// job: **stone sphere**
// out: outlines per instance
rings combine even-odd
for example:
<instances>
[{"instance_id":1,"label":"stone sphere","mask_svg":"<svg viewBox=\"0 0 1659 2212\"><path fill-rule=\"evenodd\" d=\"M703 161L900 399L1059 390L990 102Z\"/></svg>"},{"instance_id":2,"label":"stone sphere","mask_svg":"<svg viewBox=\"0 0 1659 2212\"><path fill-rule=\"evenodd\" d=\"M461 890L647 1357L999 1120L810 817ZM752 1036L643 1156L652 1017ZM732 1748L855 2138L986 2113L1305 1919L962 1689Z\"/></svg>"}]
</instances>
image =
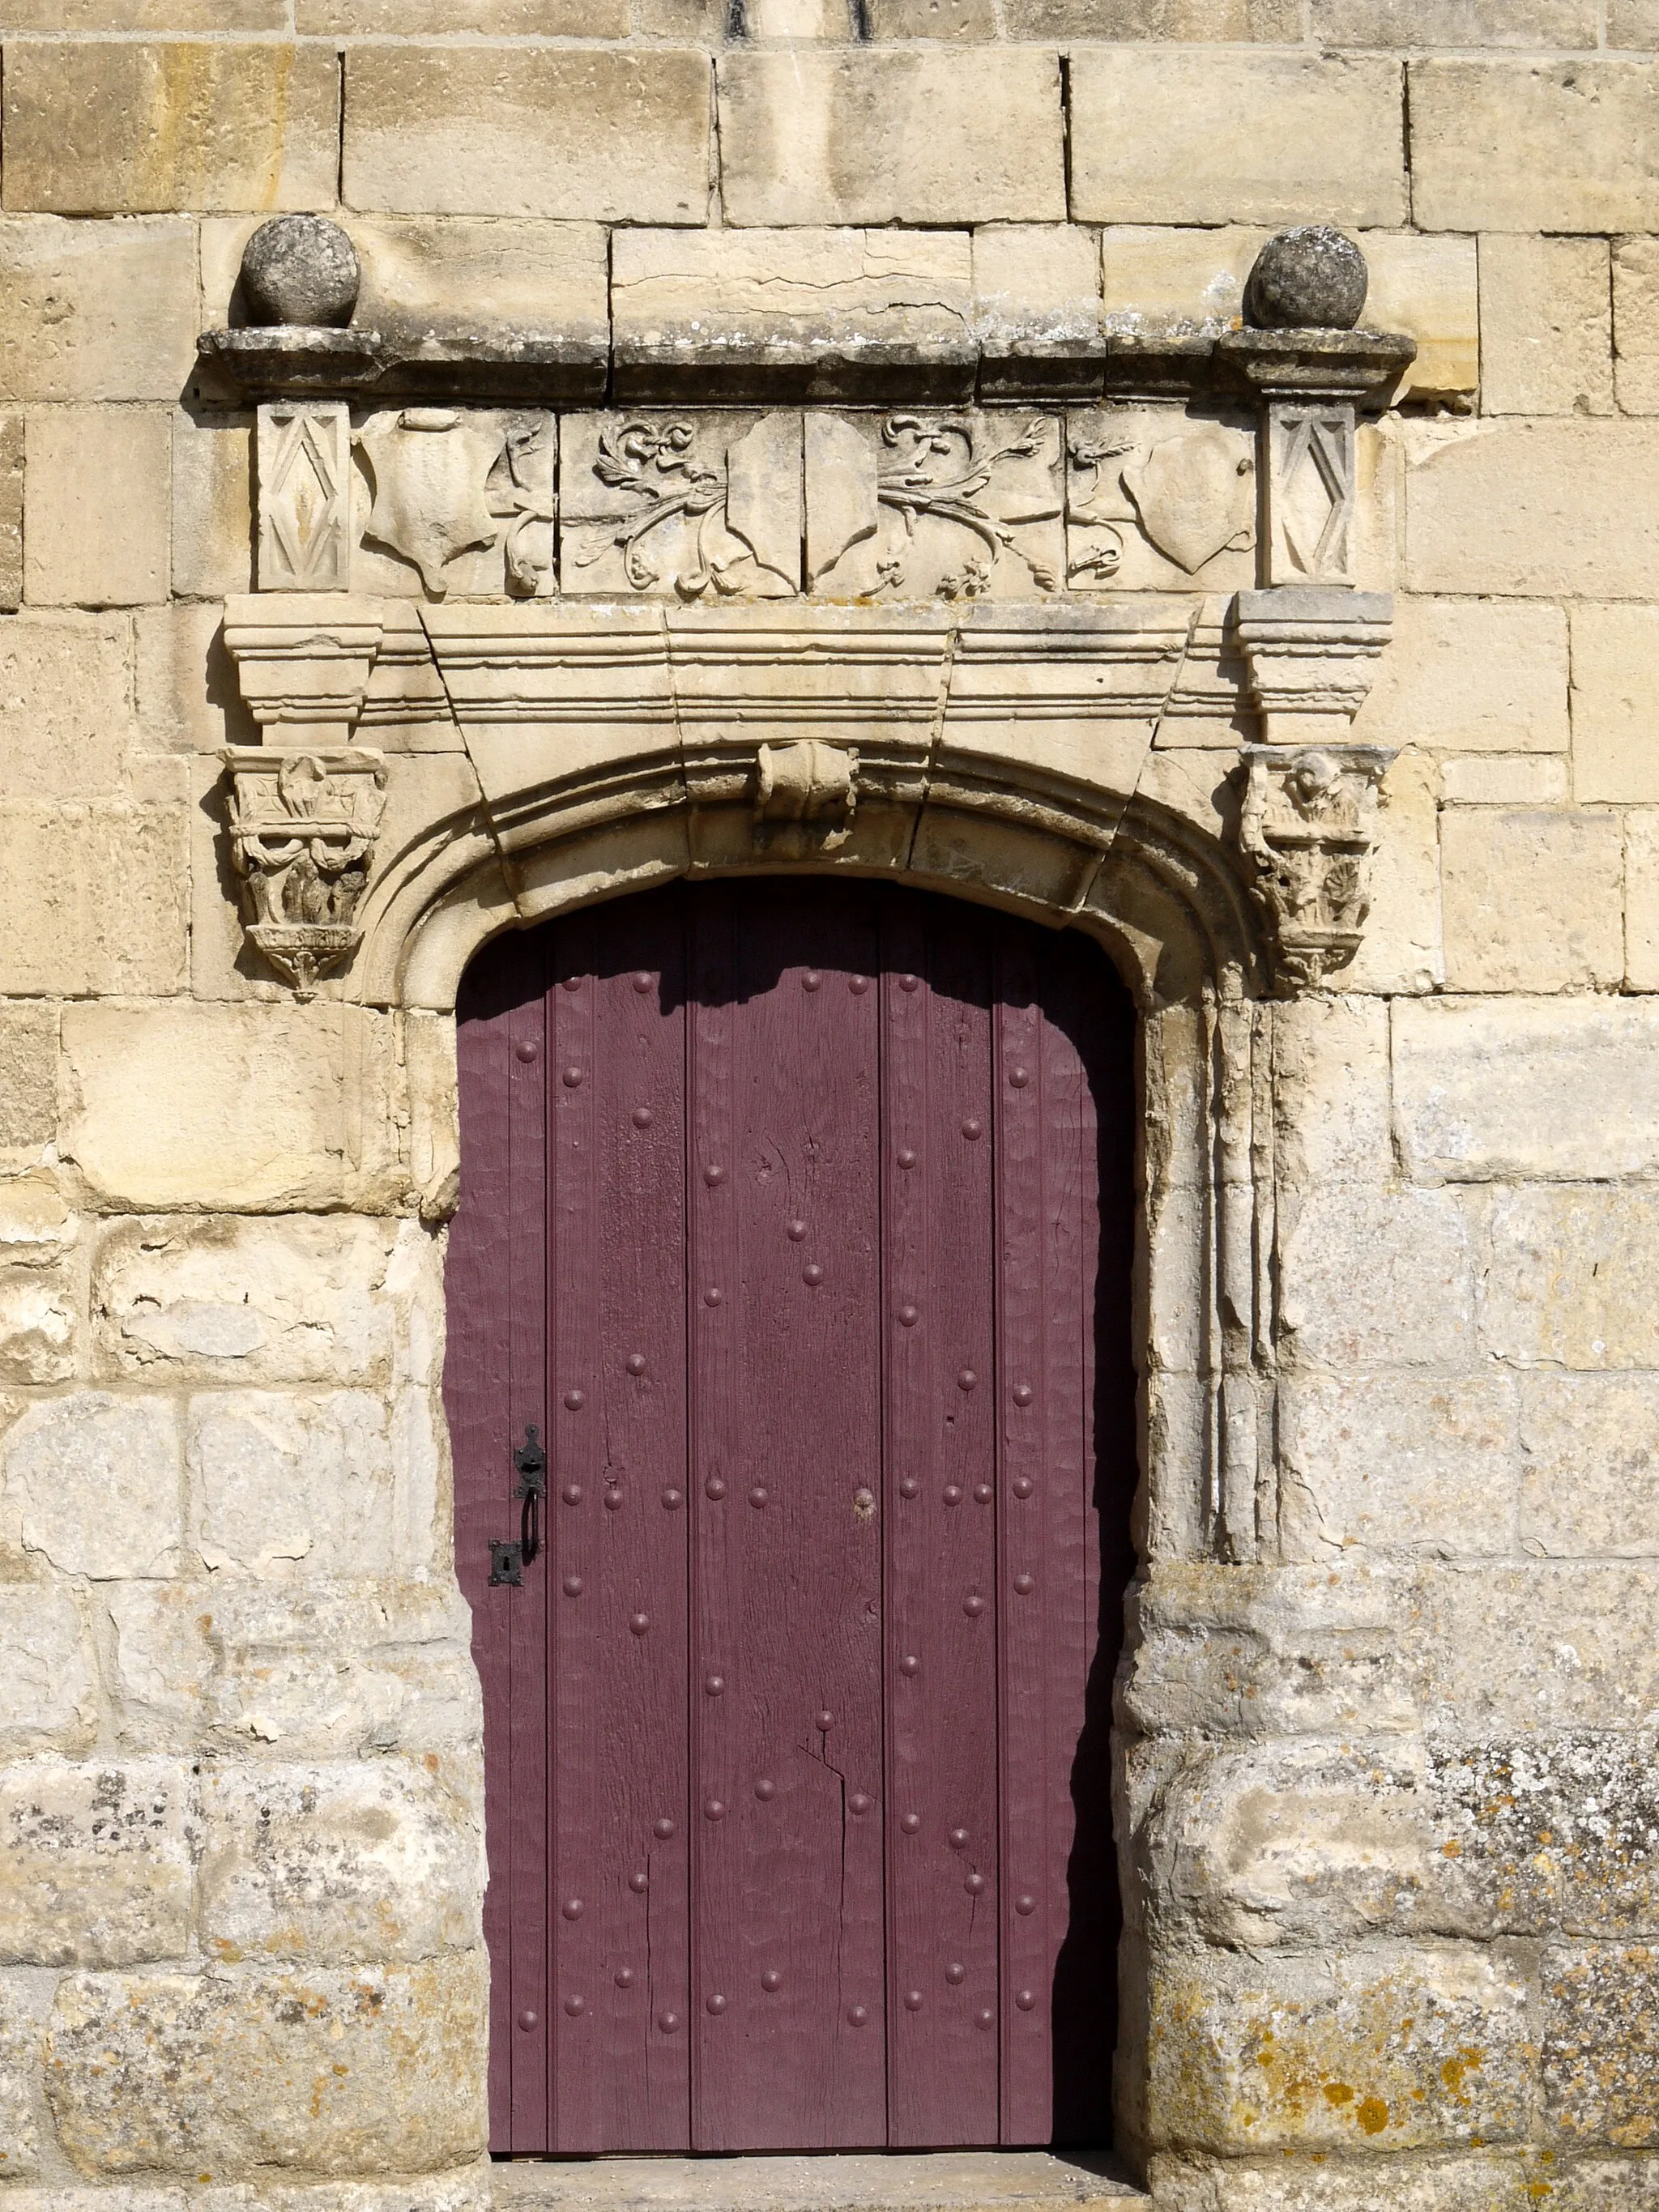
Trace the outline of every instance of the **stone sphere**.
<instances>
[{"instance_id":1,"label":"stone sphere","mask_svg":"<svg viewBox=\"0 0 1659 2212\"><path fill-rule=\"evenodd\" d=\"M256 324L342 328L349 323L359 295L360 267L356 250L345 232L330 219L309 214L288 214L265 222L253 233L244 251L241 266L242 293Z\"/></svg>"},{"instance_id":2,"label":"stone sphere","mask_svg":"<svg viewBox=\"0 0 1659 2212\"><path fill-rule=\"evenodd\" d=\"M1357 325L1365 303L1369 281L1367 265L1359 247L1340 231L1325 225L1304 225L1281 230L1263 245L1252 270L1244 295L1245 320L1254 327L1269 329L1351 329Z\"/></svg>"}]
</instances>

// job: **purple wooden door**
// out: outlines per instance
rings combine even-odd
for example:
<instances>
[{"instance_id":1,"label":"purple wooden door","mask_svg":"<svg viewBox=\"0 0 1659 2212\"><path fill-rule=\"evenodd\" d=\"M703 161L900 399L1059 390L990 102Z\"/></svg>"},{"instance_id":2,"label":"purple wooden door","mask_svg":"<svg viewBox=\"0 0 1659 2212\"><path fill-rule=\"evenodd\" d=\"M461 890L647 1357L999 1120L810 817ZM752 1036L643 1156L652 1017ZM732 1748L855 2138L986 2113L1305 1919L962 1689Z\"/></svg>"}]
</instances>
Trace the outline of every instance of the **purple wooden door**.
<instances>
[{"instance_id":1,"label":"purple wooden door","mask_svg":"<svg viewBox=\"0 0 1659 2212\"><path fill-rule=\"evenodd\" d=\"M460 1010L463 1196L451 1239L447 1392L455 1454L457 1553L485 1692L494 2147L501 2151L705 2150L1106 2140L1119 1913L1109 1815L1109 1719L1135 1460L1128 1338L1132 1011L1104 957L1084 939L890 886L770 879L663 891L603 907L491 946L470 971ZM543 1548L526 1564L490 1550L526 1533L513 1455L534 1423L549 1456Z\"/></svg>"}]
</instances>

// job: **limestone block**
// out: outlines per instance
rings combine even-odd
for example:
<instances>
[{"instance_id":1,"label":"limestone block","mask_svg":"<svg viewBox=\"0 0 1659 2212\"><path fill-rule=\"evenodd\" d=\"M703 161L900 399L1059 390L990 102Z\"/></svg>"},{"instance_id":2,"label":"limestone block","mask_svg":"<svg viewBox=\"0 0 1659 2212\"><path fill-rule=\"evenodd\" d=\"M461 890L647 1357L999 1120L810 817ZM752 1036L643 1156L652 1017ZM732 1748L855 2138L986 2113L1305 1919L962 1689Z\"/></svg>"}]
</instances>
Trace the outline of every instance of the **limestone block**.
<instances>
[{"instance_id":1,"label":"limestone block","mask_svg":"<svg viewBox=\"0 0 1659 2212\"><path fill-rule=\"evenodd\" d=\"M1654 1993L1659 1950L1646 1945L1602 1945L1553 1947L1545 1956L1542 1975L1544 2024L1542 2063L1546 2125L1556 2139L1637 2148L1659 2143L1659 2021Z\"/></svg>"},{"instance_id":2,"label":"limestone block","mask_svg":"<svg viewBox=\"0 0 1659 2212\"><path fill-rule=\"evenodd\" d=\"M0 416L0 611L13 614L21 604L23 592L23 536L25 428L21 416Z\"/></svg>"},{"instance_id":3,"label":"limestone block","mask_svg":"<svg viewBox=\"0 0 1659 2212\"><path fill-rule=\"evenodd\" d=\"M65 2151L82 2173L112 2175L143 2169L188 2173L255 2165L350 2173L422 2171L456 2164L484 2148L483 2067L487 1965L482 1950L410 1967L68 1976L59 1987L46 2030L47 2094Z\"/></svg>"},{"instance_id":4,"label":"limestone block","mask_svg":"<svg viewBox=\"0 0 1659 2212\"><path fill-rule=\"evenodd\" d=\"M692 52L367 46L353 48L348 57L343 173L345 199L354 208L392 213L547 216L562 220L702 223L707 211L709 112L708 58Z\"/></svg>"},{"instance_id":5,"label":"limestone block","mask_svg":"<svg viewBox=\"0 0 1659 2212\"><path fill-rule=\"evenodd\" d=\"M386 1287L391 1237L379 1222L338 1214L312 1218L169 1217L118 1222L105 1230L94 1259L91 1308L100 1358L112 1375L149 1375L250 1384L326 1382L343 1386L377 1380L390 1373L393 1317Z\"/></svg>"},{"instance_id":6,"label":"limestone block","mask_svg":"<svg viewBox=\"0 0 1659 2212\"><path fill-rule=\"evenodd\" d=\"M73 1287L64 1279L25 1269L0 1271L0 1381L24 1384L41 1384L65 1380L73 1373L76 1316Z\"/></svg>"},{"instance_id":7,"label":"limestone block","mask_svg":"<svg viewBox=\"0 0 1659 2212\"><path fill-rule=\"evenodd\" d=\"M1352 1185L1316 1188L1304 1194L1280 1252L1280 1322L1297 1361L1349 1371L1374 1366L1457 1368L1469 1364L1474 1346L1473 1253L1469 1224L1456 1194L1448 1191L1388 1191Z\"/></svg>"},{"instance_id":8,"label":"limestone block","mask_svg":"<svg viewBox=\"0 0 1659 2212\"><path fill-rule=\"evenodd\" d=\"M363 269L356 321L381 331L393 345L451 341L477 332L560 339L603 353L608 342L607 234L598 223L404 218L354 220L350 233ZM544 0L531 0L544 19ZM572 0L585 14L587 0ZM441 27L455 28L452 14Z\"/></svg>"},{"instance_id":9,"label":"limestone block","mask_svg":"<svg viewBox=\"0 0 1659 2212\"><path fill-rule=\"evenodd\" d=\"M1579 802L1650 802L1659 799L1659 743L1656 743L1650 695L1653 656L1659 641L1659 606L1589 604L1572 610L1572 763L1574 794Z\"/></svg>"},{"instance_id":10,"label":"limestone block","mask_svg":"<svg viewBox=\"0 0 1659 2212\"><path fill-rule=\"evenodd\" d=\"M1370 861L1370 908L1358 953L1338 979L1348 990L1420 994L1433 989L1443 978L1437 807L1440 779L1433 760L1414 748L1401 752L1384 775L1380 794L1376 844Z\"/></svg>"},{"instance_id":11,"label":"limestone block","mask_svg":"<svg viewBox=\"0 0 1659 2212\"><path fill-rule=\"evenodd\" d=\"M392 1471L384 1401L368 1392L342 1390L320 1395L240 1391L191 1398L188 1415L185 1459L191 1487L190 1534L198 1553L210 1570L278 1579L291 1574L329 1581L372 1576L389 1570Z\"/></svg>"},{"instance_id":12,"label":"limestone block","mask_svg":"<svg viewBox=\"0 0 1659 2212\"><path fill-rule=\"evenodd\" d=\"M52 806L0 805L0 842L7 852L8 869L0 877L0 991L17 993L169 992L183 987L186 951L185 825L182 808L113 799Z\"/></svg>"},{"instance_id":13,"label":"limestone block","mask_svg":"<svg viewBox=\"0 0 1659 2212\"><path fill-rule=\"evenodd\" d=\"M611 295L616 374L657 388L678 370L706 386L712 358L722 387L787 374L804 393L858 388L889 359L921 357L972 374L973 254L967 232L870 231L855 229L732 230L618 230L612 247Z\"/></svg>"},{"instance_id":14,"label":"limestone block","mask_svg":"<svg viewBox=\"0 0 1659 2212\"><path fill-rule=\"evenodd\" d=\"M1149 1735L1194 1731L1212 1735L1269 1737L1372 1731L1390 1734L1413 1727L1419 1718L1413 1656L1399 1634L1401 1607L1409 1598L1398 1574L1365 1566L1249 1568L1182 1561L1161 1564L1128 1603L1128 1662L1120 1693L1128 1724Z\"/></svg>"},{"instance_id":15,"label":"limestone block","mask_svg":"<svg viewBox=\"0 0 1659 2212\"><path fill-rule=\"evenodd\" d=\"M1655 0L1608 0L1607 13L1607 43L1608 47L1651 51L1659 46L1659 10L1656 9Z\"/></svg>"},{"instance_id":16,"label":"limestone block","mask_svg":"<svg viewBox=\"0 0 1659 2212\"><path fill-rule=\"evenodd\" d=\"M1613 412L1609 251L1607 240L1487 234L1480 240L1482 404L1487 415L1603 415Z\"/></svg>"},{"instance_id":17,"label":"limestone block","mask_svg":"<svg viewBox=\"0 0 1659 2212\"><path fill-rule=\"evenodd\" d=\"M1276 1008L1273 1021L1274 1112L1279 1179L1293 1188L1319 1182L1380 1182L1392 1176L1393 1161L1389 1102L1389 1036L1387 1008L1370 999L1310 997Z\"/></svg>"},{"instance_id":18,"label":"limestone block","mask_svg":"<svg viewBox=\"0 0 1659 2212\"><path fill-rule=\"evenodd\" d=\"M1652 230L1659 222L1659 184L1642 154L1659 121L1659 85L1643 64L1613 59L1437 58L1410 63L1413 221L1425 229L1579 232ZM1528 149L1524 162L1513 158L1517 145Z\"/></svg>"},{"instance_id":19,"label":"limestone block","mask_svg":"<svg viewBox=\"0 0 1659 2212\"><path fill-rule=\"evenodd\" d=\"M1066 40L1074 38L1109 40L1146 40L1191 42L1238 42L1296 43L1303 37L1302 10L1297 0L1003 0L1002 15L1007 37Z\"/></svg>"},{"instance_id":20,"label":"limestone block","mask_svg":"<svg viewBox=\"0 0 1659 2212\"><path fill-rule=\"evenodd\" d=\"M1650 415L1659 411L1659 240L1638 236L1613 240L1612 268L1614 388L1620 410L1628 414Z\"/></svg>"},{"instance_id":21,"label":"limestone block","mask_svg":"<svg viewBox=\"0 0 1659 2212\"><path fill-rule=\"evenodd\" d=\"M0 216L0 399L53 403L145 401L173 403L194 365L197 323L194 224L161 217L117 223L69 222L53 216Z\"/></svg>"},{"instance_id":22,"label":"limestone block","mask_svg":"<svg viewBox=\"0 0 1659 2212\"><path fill-rule=\"evenodd\" d=\"M1522 1366L1548 1365L1573 1370L1659 1369L1659 1316L1650 1288L1659 1261L1659 1202L1644 1188L1601 1186L1517 1188L1495 1194L1489 1224L1489 1257L1483 1274L1480 1324L1482 1349L1491 1356ZM1596 1076L1593 1061L1573 1092L1577 1100L1592 1094Z\"/></svg>"},{"instance_id":23,"label":"limestone block","mask_svg":"<svg viewBox=\"0 0 1659 2212\"><path fill-rule=\"evenodd\" d=\"M1521 1522L1522 1547L1534 1554L1571 1558L1584 1556L1649 1557L1659 1551L1659 1382L1648 1375L1534 1376L1524 1385L1521 1436L1523 1452Z\"/></svg>"},{"instance_id":24,"label":"limestone block","mask_svg":"<svg viewBox=\"0 0 1659 2212\"><path fill-rule=\"evenodd\" d=\"M92 214L293 209L334 204L338 125L338 75L333 55L325 48L276 44L191 42L82 44L65 41L20 44L7 72L4 100L6 209Z\"/></svg>"},{"instance_id":25,"label":"limestone block","mask_svg":"<svg viewBox=\"0 0 1659 2212\"><path fill-rule=\"evenodd\" d=\"M1270 229L1257 225L1189 229L1150 223L1108 228L1101 235L1105 306L1109 328L1167 336L1236 327L1242 315L1244 283ZM1472 239L1367 229L1359 239L1371 276L1364 319L1370 326L1406 332L1416 340L1419 353L1397 390L1400 398L1459 398L1475 392L1480 378L1476 246Z\"/></svg>"},{"instance_id":26,"label":"limestone block","mask_svg":"<svg viewBox=\"0 0 1659 2212\"><path fill-rule=\"evenodd\" d=\"M137 708L140 740L148 751L194 752L213 756L216 779L221 770L216 755L223 746L259 743L259 730L240 692L234 666L222 641L222 606L216 601L141 610L134 619Z\"/></svg>"},{"instance_id":27,"label":"limestone block","mask_svg":"<svg viewBox=\"0 0 1659 2212\"><path fill-rule=\"evenodd\" d=\"M295 27L301 35L396 34L409 38L461 32L482 37L523 36L616 40L626 37L629 27L628 0L417 0L412 6L408 0L296 0Z\"/></svg>"},{"instance_id":28,"label":"limestone block","mask_svg":"<svg viewBox=\"0 0 1659 2212\"><path fill-rule=\"evenodd\" d=\"M40 2037L38 2025L20 2001L9 1992L0 1988L0 2182L27 2179L38 2172L40 2145L33 2110L34 2090L39 2076Z\"/></svg>"},{"instance_id":29,"label":"limestone block","mask_svg":"<svg viewBox=\"0 0 1659 2212\"><path fill-rule=\"evenodd\" d=\"M124 605L164 599L168 594L171 518L169 420L160 411L125 412L79 409L61 413L33 413L27 422L25 576L27 597L34 605ZM120 529L107 526L112 514L123 517Z\"/></svg>"},{"instance_id":30,"label":"limestone block","mask_svg":"<svg viewBox=\"0 0 1659 2212\"><path fill-rule=\"evenodd\" d=\"M278 0L18 0L8 11L8 27L15 32L46 33L171 32L277 32L289 28L289 15Z\"/></svg>"},{"instance_id":31,"label":"limestone block","mask_svg":"<svg viewBox=\"0 0 1659 2212\"><path fill-rule=\"evenodd\" d=\"M1040 50L915 48L849 53L811 51L727 52L718 65L721 194L726 221L741 225L949 224L1064 221L1066 214L1060 93L1056 58Z\"/></svg>"},{"instance_id":32,"label":"limestone block","mask_svg":"<svg viewBox=\"0 0 1659 2212\"><path fill-rule=\"evenodd\" d=\"M1659 1172L1659 1103L1652 1080L1653 1054L1659 1047L1659 1009L1641 1000L1595 999L1570 1001L1516 999L1404 1004L1395 1008L1393 1054L1396 1141L1409 1173L1419 1180L1597 1179ZM1586 1098L1596 1101L1594 1115L1583 1111Z\"/></svg>"},{"instance_id":33,"label":"limestone block","mask_svg":"<svg viewBox=\"0 0 1659 2212\"><path fill-rule=\"evenodd\" d=\"M94 1190L137 1209L301 1211L336 1202L347 1181L348 1110L376 1114L390 1042L383 1018L320 1001L309 1006L168 1005L142 1009L88 1004L65 1008L63 1023L67 1109L63 1146Z\"/></svg>"},{"instance_id":34,"label":"limestone block","mask_svg":"<svg viewBox=\"0 0 1659 2212\"><path fill-rule=\"evenodd\" d=\"M1399 66L1388 59L1103 48L1077 51L1071 58L1071 209L1075 220L1108 223L1277 223L1304 221L1314 207L1324 221L1347 225L1388 225L1406 220Z\"/></svg>"},{"instance_id":35,"label":"limestone block","mask_svg":"<svg viewBox=\"0 0 1659 2212\"><path fill-rule=\"evenodd\" d=\"M10 1426L0 1444L0 1542L40 1556L63 1571L102 1579L168 1575L177 1571L182 1516L179 1446L175 1409L160 1398L117 1398L102 1393L83 1392L34 1405Z\"/></svg>"},{"instance_id":36,"label":"limestone block","mask_svg":"<svg viewBox=\"0 0 1659 2212\"><path fill-rule=\"evenodd\" d=\"M245 1752L267 1747L286 1759L453 1752L476 1745L481 1727L477 1678L471 1656L471 1613L453 1587L389 1583L294 1589L251 1583L222 1583L210 1590L180 1583L127 1583L106 1593L114 1632L114 1695L122 1741L134 1750L183 1751L204 1744Z\"/></svg>"},{"instance_id":37,"label":"limestone block","mask_svg":"<svg viewBox=\"0 0 1659 2212\"><path fill-rule=\"evenodd\" d=\"M1314 39L1324 46L1404 47L1503 47L1595 49L1597 43L1597 12L1593 0L1314 0L1311 27Z\"/></svg>"},{"instance_id":38,"label":"limestone block","mask_svg":"<svg viewBox=\"0 0 1659 2212\"><path fill-rule=\"evenodd\" d=\"M57 1750L73 1754L90 1747L97 1723L98 1710L93 1648L72 1595L60 1585L23 1581L0 1582L0 1753L14 1757Z\"/></svg>"},{"instance_id":39,"label":"limestone block","mask_svg":"<svg viewBox=\"0 0 1659 2212\"><path fill-rule=\"evenodd\" d=\"M1607 814L1484 809L1448 811L1441 827L1447 984L1455 991L1583 990L1618 983L1623 976L1622 831L1616 817Z\"/></svg>"},{"instance_id":40,"label":"limestone block","mask_svg":"<svg viewBox=\"0 0 1659 2212\"><path fill-rule=\"evenodd\" d=\"M311 1966L354 1960L396 1964L474 1947L480 1942L481 1849L466 1812L422 1766L398 1759L362 1765L210 1768L204 1782L204 1843L201 1867L201 1940L205 1954L218 1960L293 1960Z\"/></svg>"},{"instance_id":41,"label":"limestone block","mask_svg":"<svg viewBox=\"0 0 1659 2212\"><path fill-rule=\"evenodd\" d=\"M1634 992L1659 991L1659 811L1632 810L1626 814L1626 989Z\"/></svg>"},{"instance_id":42,"label":"limestone block","mask_svg":"<svg viewBox=\"0 0 1659 2212\"><path fill-rule=\"evenodd\" d=\"M43 1170L0 1181L0 1260L10 1264L44 1266L61 1259L76 1242L79 1224L66 1203L58 1183L49 1170Z\"/></svg>"},{"instance_id":43,"label":"limestone block","mask_svg":"<svg viewBox=\"0 0 1659 2212\"><path fill-rule=\"evenodd\" d=\"M193 1872L192 1784L187 1766L170 1762L82 1763L47 1758L0 1767L0 1960L8 1964L118 1967L183 1954L188 1943Z\"/></svg>"},{"instance_id":44,"label":"limestone block","mask_svg":"<svg viewBox=\"0 0 1659 2212\"><path fill-rule=\"evenodd\" d=\"M58 1048L58 1016L56 1008L21 1002L0 1007L0 1164L20 1164L52 1140L57 1127L56 1065ZM0 1241L0 1255L7 1250Z\"/></svg>"},{"instance_id":45,"label":"limestone block","mask_svg":"<svg viewBox=\"0 0 1659 2212\"><path fill-rule=\"evenodd\" d=\"M1578 1730L1620 1730L1647 1725L1659 1702L1659 1653L1647 1628L1659 1595L1659 1574L1650 1563L1540 1562L1522 1567L1451 1565L1420 1573L1412 1613L1413 1637L1425 1674L1426 1723L1436 1737L1465 1742L1511 1735L1517 1739Z\"/></svg>"},{"instance_id":46,"label":"limestone block","mask_svg":"<svg viewBox=\"0 0 1659 2212\"><path fill-rule=\"evenodd\" d=\"M248 417L192 417L181 413L174 416L172 427L172 588L177 595L212 599L252 590L252 424Z\"/></svg>"},{"instance_id":47,"label":"limestone block","mask_svg":"<svg viewBox=\"0 0 1659 2212\"><path fill-rule=\"evenodd\" d=\"M1568 762L1559 756L1482 754L1441 762L1442 797L1448 805L1498 805L1526 807L1565 805L1570 799Z\"/></svg>"},{"instance_id":48,"label":"limestone block","mask_svg":"<svg viewBox=\"0 0 1659 2212\"><path fill-rule=\"evenodd\" d=\"M1516 1413L1514 1383L1509 1380L1297 1377L1286 1381L1279 1397L1280 1538L1288 1560L1333 1559L1356 1547L1398 1554L1425 1553L1449 1558L1514 1553L1516 1522Z\"/></svg>"},{"instance_id":49,"label":"limestone block","mask_svg":"<svg viewBox=\"0 0 1659 2212\"><path fill-rule=\"evenodd\" d=\"M1424 424L1407 430L1405 587L1413 592L1659 599L1659 427L1638 422L1491 422L1454 428Z\"/></svg>"},{"instance_id":50,"label":"limestone block","mask_svg":"<svg viewBox=\"0 0 1659 2212\"><path fill-rule=\"evenodd\" d=\"M1346 2153L1514 2139L1525 2130L1529 2100L1528 1976L1522 1957L1505 1946L1425 1948L1375 1944L1348 1957L1237 1960L1213 1953L1200 1962L1173 1959L1153 1969L1148 2121L1161 2145L1235 2154L1288 2147Z\"/></svg>"}]
</instances>

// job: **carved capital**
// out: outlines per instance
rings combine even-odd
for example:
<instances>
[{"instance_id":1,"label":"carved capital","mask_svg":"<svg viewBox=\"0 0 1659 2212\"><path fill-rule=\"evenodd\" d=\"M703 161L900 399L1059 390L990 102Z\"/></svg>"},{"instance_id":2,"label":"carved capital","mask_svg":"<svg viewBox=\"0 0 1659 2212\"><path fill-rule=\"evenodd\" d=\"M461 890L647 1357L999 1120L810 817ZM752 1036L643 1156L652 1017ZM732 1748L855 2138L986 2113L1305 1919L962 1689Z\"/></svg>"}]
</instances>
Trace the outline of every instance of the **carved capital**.
<instances>
[{"instance_id":1,"label":"carved capital","mask_svg":"<svg viewBox=\"0 0 1659 2212\"><path fill-rule=\"evenodd\" d=\"M240 690L257 722L272 744L313 748L344 744L357 721L383 632L380 604L337 594L295 592L236 596L226 601L225 644L237 666Z\"/></svg>"},{"instance_id":2,"label":"carved capital","mask_svg":"<svg viewBox=\"0 0 1659 2212\"><path fill-rule=\"evenodd\" d=\"M318 978L347 961L361 939L356 917L368 882L384 799L386 770L383 755L366 748L306 751L228 747L222 754L229 773L229 817L233 861L241 879L246 933L270 964L292 985L301 1000L314 996Z\"/></svg>"},{"instance_id":3,"label":"carved capital","mask_svg":"<svg viewBox=\"0 0 1659 2212\"><path fill-rule=\"evenodd\" d=\"M1250 870L1252 893L1267 924L1277 985L1283 996L1316 988L1353 959L1369 910L1369 862L1374 840L1378 787L1395 754L1383 749L1348 745L1287 750L1268 744L1244 747L1246 783L1238 831L1240 845Z\"/></svg>"},{"instance_id":4,"label":"carved capital","mask_svg":"<svg viewBox=\"0 0 1659 2212\"><path fill-rule=\"evenodd\" d=\"M1334 589L1281 589L1240 593L1237 604L1237 635L1248 667L1250 699L1261 715L1263 737L1272 744L1342 743L1370 691L1382 653L1392 635L1392 596Z\"/></svg>"}]
</instances>

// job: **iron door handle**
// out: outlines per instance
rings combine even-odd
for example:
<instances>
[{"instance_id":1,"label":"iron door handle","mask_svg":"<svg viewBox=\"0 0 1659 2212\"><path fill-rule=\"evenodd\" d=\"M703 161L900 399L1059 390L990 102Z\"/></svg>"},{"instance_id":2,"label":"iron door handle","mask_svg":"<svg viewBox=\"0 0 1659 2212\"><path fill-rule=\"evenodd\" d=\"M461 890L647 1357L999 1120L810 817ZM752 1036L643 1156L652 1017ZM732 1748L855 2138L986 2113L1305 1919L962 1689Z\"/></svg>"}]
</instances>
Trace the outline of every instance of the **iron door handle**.
<instances>
[{"instance_id":1,"label":"iron door handle","mask_svg":"<svg viewBox=\"0 0 1659 2212\"><path fill-rule=\"evenodd\" d=\"M491 1540L490 1586L522 1586L523 1568L534 1561L542 1548L541 1510L547 1487L547 1462L536 1424L526 1425L525 1443L513 1450L514 1468L521 1479L510 1494L522 1502L520 1538L516 1540Z\"/></svg>"}]
</instances>

